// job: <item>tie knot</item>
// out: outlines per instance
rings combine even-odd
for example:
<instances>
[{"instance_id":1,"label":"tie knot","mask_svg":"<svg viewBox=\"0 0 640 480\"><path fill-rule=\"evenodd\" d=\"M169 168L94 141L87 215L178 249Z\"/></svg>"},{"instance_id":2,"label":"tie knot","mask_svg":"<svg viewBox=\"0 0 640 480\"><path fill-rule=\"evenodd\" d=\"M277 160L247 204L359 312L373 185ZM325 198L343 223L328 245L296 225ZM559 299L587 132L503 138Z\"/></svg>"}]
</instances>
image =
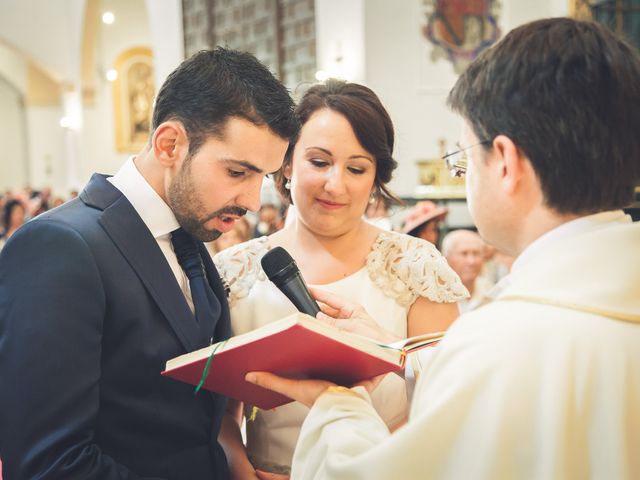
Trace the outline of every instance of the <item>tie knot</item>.
<instances>
[{"instance_id":1,"label":"tie knot","mask_svg":"<svg viewBox=\"0 0 640 480\"><path fill-rule=\"evenodd\" d=\"M171 232L171 240L178 262L189 278L200 275L201 277L204 273L198 246L198 245L193 237L181 228Z\"/></svg>"}]
</instances>

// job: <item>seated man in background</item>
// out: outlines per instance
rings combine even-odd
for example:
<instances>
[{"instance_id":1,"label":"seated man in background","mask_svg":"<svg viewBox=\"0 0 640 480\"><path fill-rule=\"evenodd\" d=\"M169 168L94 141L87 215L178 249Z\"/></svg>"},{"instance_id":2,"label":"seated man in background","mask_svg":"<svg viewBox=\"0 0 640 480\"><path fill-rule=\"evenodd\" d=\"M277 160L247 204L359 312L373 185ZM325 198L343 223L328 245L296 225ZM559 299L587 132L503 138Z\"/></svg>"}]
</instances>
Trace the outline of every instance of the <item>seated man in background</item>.
<instances>
[{"instance_id":1,"label":"seated man in background","mask_svg":"<svg viewBox=\"0 0 640 480\"><path fill-rule=\"evenodd\" d=\"M461 313L476 307L493 286L491 281L481 275L483 266L485 245L480 235L470 230L461 229L449 232L442 240L442 253L449 265L459 276L462 282L472 297L457 301Z\"/></svg>"},{"instance_id":2,"label":"seated man in background","mask_svg":"<svg viewBox=\"0 0 640 480\"><path fill-rule=\"evenodd\" d=\"M640 54L602 25L565 18L535 21L512 30L500 43L482 53L457 80L448 102L463 120L458 153L449 156L449 164L459 175L465 173L468 206L481 237L501 251L518 258L493 301L456 319L417 382L408 424L391 434L370 404L368 388L349 389L318 380L289 380L264 372L250 372L246 378L311 406L300 434L291 470L295 479L610 479L640 478L640 259L640 227L620 209L631 203L640 175ZM331 314L356 321L367 321L362 309L319 294Z\"/></svg>"}]
</instances>

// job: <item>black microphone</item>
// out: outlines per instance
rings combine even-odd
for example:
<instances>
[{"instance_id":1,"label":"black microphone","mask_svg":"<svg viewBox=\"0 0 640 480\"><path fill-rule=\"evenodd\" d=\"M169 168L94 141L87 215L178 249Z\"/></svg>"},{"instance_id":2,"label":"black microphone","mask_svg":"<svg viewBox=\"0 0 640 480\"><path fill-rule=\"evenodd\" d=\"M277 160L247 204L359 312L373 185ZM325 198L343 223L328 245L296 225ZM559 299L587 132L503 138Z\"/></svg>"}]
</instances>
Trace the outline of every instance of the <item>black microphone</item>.
<instances>
[{"instance_id":1,"label":"black microphone","mask_svg":"<svg viewBox=\"0 0 640 480\"><path fill-rule=\"evenodd\" d=\"M315 317L320 310L319 306L311 296L298 268L294 260L286 250L279 246L270 250L262 257L261 262L262 267L267 276L276 286L294 305L301 312Z\"/></svg>"}]
</instances>

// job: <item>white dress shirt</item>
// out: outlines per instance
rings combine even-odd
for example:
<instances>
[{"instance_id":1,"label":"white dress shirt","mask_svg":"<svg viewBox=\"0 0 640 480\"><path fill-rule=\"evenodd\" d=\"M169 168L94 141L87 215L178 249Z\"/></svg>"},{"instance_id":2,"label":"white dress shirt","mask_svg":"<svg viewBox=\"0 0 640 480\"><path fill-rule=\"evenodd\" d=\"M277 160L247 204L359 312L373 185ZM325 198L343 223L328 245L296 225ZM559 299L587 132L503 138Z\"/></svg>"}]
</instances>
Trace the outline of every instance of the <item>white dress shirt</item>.
<instances>
[{"instance_id":1,"label":"white dress shirt","mask_svg":"<svg viewBox=\"0 0 640 480\"><path fill-rule=\"evenodd\" d=\"M113 177L107 179L127 198L155 239L175 276L177 282L184 294L191 311L194 312L194 308L187 276L180 266L172 246L170 233L180 227L171 209L154 189L150 185L138 170L134 162L134 157L130 157Z\"/></svg>"}]
</instances>

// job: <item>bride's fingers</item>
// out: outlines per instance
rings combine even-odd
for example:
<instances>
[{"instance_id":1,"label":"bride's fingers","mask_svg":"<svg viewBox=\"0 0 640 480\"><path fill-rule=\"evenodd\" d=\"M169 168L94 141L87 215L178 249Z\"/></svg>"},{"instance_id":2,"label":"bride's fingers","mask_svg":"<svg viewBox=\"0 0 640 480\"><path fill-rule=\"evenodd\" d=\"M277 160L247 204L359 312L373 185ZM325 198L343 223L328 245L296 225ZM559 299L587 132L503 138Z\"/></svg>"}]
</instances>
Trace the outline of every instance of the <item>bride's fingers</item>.
<instances>
[{"instance_id":1,"label":"bride's fingers","mask_svg":"<svg viewBox=\"0 0 640 480\"><path fill-rule=\"evenodd\" d=\"M334 316L328 315L322 312L319 312L316 316L317 319L321 321L330 325L335 326L337 321L337 320Z\"/></svg>"},{"instance_id":2,"label":"bride's fingers","mask_svg":"<svg viewBox=\"0 0 640 480\"><path fill-rule=\"evenodd\" d=\"M352 320L348 319L341 319L332 317L321 312L317 314L316 318L326 323L339 329L344 331L353 332L356 324Z\"/></svg>"},{"instance_id":3,"label":"bride's fingers","mask_svg":"<svg viewBox=\"0 0 640 480\"><path fill-rule=\"evenodd\" d=\"M340 312L334 308L327 305L323 303L319 303L319 307L320 307L322 313L331 317L338 317Z\"/></svg>"},{"instance_id":4,"label":"bride's fingers","mask_svg":"<svg viewBox=\"0 0 640 480\"><path fill-rule=\"evenodd\" d=\"M355 332L357 327L357 325L353 320L347 319L337 319L334 325L339 329L342 330L349 332Z\"/></svg>"},{"instance_id":5,"label":"bride's fingers","mask_svg":"<svg viewBox=\"0 0 640 480\"><path fill-rule=\"evenodd\" d=\"M309 286L309 290L312 296L317 300L339 311L347 307L351 310L354 310L350 303L339 296L332 293L315 288Z\"/></svg>"}]
</instances>

